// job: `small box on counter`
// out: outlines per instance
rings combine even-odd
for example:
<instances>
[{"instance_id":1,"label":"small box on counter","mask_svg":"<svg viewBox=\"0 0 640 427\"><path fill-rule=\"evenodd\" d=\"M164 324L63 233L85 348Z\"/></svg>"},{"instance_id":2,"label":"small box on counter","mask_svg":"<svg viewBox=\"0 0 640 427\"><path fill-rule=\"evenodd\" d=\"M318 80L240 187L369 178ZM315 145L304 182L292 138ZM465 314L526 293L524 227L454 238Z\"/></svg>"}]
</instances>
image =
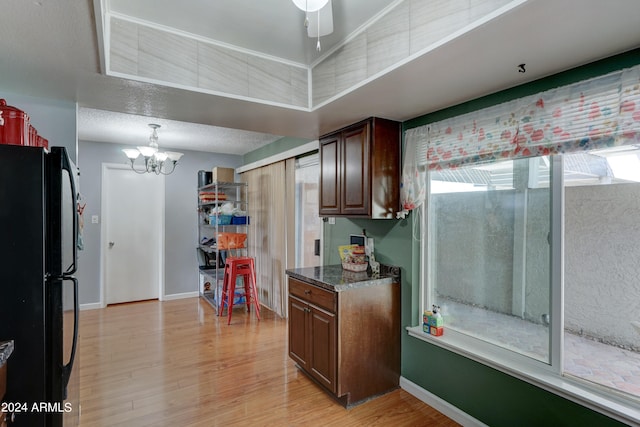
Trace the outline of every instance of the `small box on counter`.
<instances>
[{"instance_id":1,"label":"small box on counter","mask_svg":"<svg viewBox=\"0 0 640 427\"><path fill-rule=\"evenodd\" d=\"M231 168L214 167L212 170L212 182L222 182L233 183L235 178L235 169Z\"/></svg>"}]
</instances>

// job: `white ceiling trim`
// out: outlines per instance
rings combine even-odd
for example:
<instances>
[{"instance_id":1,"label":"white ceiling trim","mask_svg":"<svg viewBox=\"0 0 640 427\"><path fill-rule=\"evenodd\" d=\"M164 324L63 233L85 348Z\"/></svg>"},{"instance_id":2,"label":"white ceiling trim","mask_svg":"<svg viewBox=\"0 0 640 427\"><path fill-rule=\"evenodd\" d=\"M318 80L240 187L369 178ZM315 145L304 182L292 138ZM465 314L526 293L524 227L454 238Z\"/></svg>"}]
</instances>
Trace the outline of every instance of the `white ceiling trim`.
<instances>
[{"instance_id":1,"label":"white ceiling trim","mask_svg":"<svg viewBox=\"0 0 640 427\"><path fill-rule=\"evenodd\" d=\"M158 85L178 89L223 97L226 98L255 103L276 107L305 112L312 112L313 110L307 107L302 107L291 104L280 103L262 99L216 91L182 84L133 75L113 71L109 70L106 74L113 77L117 77L130 80L135 80L140 82Z\"/></svg>"},{"instance_id":2,"label":"white ceiling trim","mask_svg":"<svg viewBox=\"0 0 640 427\"><path fill-rule=\"evenodd\" d=\"M320 103L316 105L311 104L310 111L314 111L322 108L391 72L404 66L421 57L428 55L437 49L482 26L525 3L530 0L515 0L503 6L450 34L399 61L365 79ZM384 14L380 14L375 20L379 20ZM314 84L310 76L310 85ZM373 24L376 21L371 21L369 25ZM339 45L334 51L343 46ZM405 0L400 0L397 4ZM309 96L313 96L312 91Z\"/></svg>"},{"instance_id":3,"label":"white ceiling trim","mask_svg":"<svg viewBox=\"0 0 640 427\"><path fill-rule=\"evenodd\" d=\"M314 152L319 150L319 140L315 140L310 142L283 152L240 167L236 168L236 173L242 173L288 159L297 157Z\"/></svg>"},{"instance_id":4,"label":"white ceiling trim","mask_svg":"<svg viewBox=\"0 0 640 427\"><path fill-rule=\"evenodd\" d=\"M406 0L395 0L375 15L369 20L365 22L343 40L330 49L324 54L310 64L309 68L312 69L332 55L335 52L344 46L365 31L388 13L394 9Z\"/></svg>"},{"instance_id":5,"label":"white ceiling trim","mask_svg":"<svg viewBox=\"0 0 640 427\"><path fill-rule=\"evenodd\" d=\"M105 52L106 42L104 37L106 29L104 23L104 5L102 0L93 0L94 11L96 30L97 41L98 55L100 63L100 69L102 73L105 73L107 69L106 66L106 56Z\"/></svg>"},{"instance_id":6,"label":"white ceiling trim","mask_svg":"<svg viewBox=\"0 0 640 427\"><path fill-rule=\"evenodd\" d=\"M200 93L277 107L306 112L312 111L309 107L312 103L312 71L310 67L304 64L229 44L159 24L115 12L105 11L106 25L102 26L102 7L98 7L100 14L96 13L96 22L99 40L99 55L104 74L109 76L139 81L145 83L153 84ZM302 69L307 71L307 107L273 101L225 92L218 91L161 80L113 71L110 64L111 46L110 48L112 18L118 19L182 37L189 38L201 42L248 55ZM93 0L102 6L103 0Z\"/></svg>"},{"instance_id":7,"label":"white ceiling trim","mask_svg":"<svg viewBox=\"0 0 640 427\"><path fill-rule=\"evenodd\" d=\"M308 66L300 63L227 43L164 25L116 12L110 11L110 0L94 0L94 4L99 43L99 54L104 73L109 76L135 80L145 83L154 84L233 99L306 112L313 112L333 101L344 96L402 65L419 55L412 56L409 60L398 63L351 87L316 106L313 105L313 67L319 64L381 19L405 0L395 0L363 24L341 41ZM308 96L307 107L304 107L224 92L217 91L160 80L122 73L112 70L110 64L110 46L112 17L179 36L184 37L223 48L307 70L307 92Z\"/></svg>"},{"instance_id":8,"label":"white ceiling trim","mask_svg":"<svg viewBox=\"0 0 640 427\"><path fill-rule=\"evenodd\" d=\"M110 65L109 54L106 58L107 70L106 74L111 76L136 80L146 83L154 84L233 99L306 112L314 112L359 89L387 74L410 63L418 58L428 55L437 49L509 12L530 0L515 0L483 16L426 47L416 52L323 101L316 105L313 104L313 67L317 66L382 18L405 0L395 0L371 19L363 24L346 38L309 66L236 46L163 25L115 12L107 11L107 23L106 30L105 51L110 53L110 33L112 17L179 36L185 37L227 49L307 70L307 86L308 98L307 107L224 92L186 85L168 81L149 78L112 71ZM109 1L107 0L93 0L97 1Z\"/></svg>"},{"instance_id":9,"label":"white ceiling trim","mask_svg":"<svg viewBox=\"0 0 640 427\"><path fill-rule=\"evenodd\" d=\"M307 65L275 56L266 54L261 52L226 43L213 39L160 24L133 17L116 12L109 12L107 14L107 19L110 27L111 22L111 18L115 18L162 31L172 34L221 47L261 58L304 69L309 69Z\"/></svg>"}]
</instances>

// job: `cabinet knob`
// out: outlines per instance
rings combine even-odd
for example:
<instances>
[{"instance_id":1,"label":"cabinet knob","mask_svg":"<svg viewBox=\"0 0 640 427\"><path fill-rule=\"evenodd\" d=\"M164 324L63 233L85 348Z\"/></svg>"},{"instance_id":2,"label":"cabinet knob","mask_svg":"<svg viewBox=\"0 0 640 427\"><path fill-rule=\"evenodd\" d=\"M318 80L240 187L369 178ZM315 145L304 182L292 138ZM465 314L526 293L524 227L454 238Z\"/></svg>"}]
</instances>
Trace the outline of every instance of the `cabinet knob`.
<instances>
[{"instance_id":1,"label":"cabinet knob","mask_svg":"<svg viewBox=\"0 0 640 427\"><path fill-rule=\"evenodd\" d=\"M311 290L307 289L306 290L305 288L304 293L307 295L311 294Z\"/></svg>"}]
</instances>

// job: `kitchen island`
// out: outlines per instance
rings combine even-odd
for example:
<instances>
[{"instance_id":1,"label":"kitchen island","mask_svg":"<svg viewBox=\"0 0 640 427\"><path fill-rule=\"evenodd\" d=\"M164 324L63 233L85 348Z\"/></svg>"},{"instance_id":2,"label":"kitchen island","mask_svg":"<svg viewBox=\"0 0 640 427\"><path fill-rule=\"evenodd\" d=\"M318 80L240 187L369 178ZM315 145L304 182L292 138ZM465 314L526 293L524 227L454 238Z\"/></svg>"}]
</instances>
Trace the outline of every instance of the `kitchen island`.
<instances>
[{"instance_id":1,"label":"kitchen island","mask_svg":"<svg viewBox=\"0 0 640 427\"><path fill-rule=\"evenodd\" d=\"M299 368L345 406L350 406L397 388L399 384L400 360L400 268L381 266L380 275L373 276L369 273L343 270L340 265L327 266L292 269L286 271L289 277L289 354Z\"/></svg>"}]
</instances>

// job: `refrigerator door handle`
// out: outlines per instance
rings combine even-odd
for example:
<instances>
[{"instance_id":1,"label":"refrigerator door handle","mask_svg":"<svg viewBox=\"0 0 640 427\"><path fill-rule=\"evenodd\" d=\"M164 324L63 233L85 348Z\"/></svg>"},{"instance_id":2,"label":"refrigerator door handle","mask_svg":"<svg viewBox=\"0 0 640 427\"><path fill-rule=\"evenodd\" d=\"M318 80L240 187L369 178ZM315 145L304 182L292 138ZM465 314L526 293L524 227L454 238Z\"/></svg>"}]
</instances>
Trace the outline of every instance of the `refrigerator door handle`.
<instances>
[{"instance_id":1,"label":"refrigerator door handle","mask_svg":"<svg viewBox=\"0 0 640 427\"><path fill-rule=\"evenodd\" d=\"M70 181L72 200L73 236L73 249L73 264L63 273L66 275L71 275L76 273L77 269L77 247L78 229L77 196L74 172L75 174L75 168L73 168L67 156L62 156L62 169L67 171L69 175Z\"/></svg>"},{"instance_id":2,"label":"refrigerator door handle","mask_svg":"<svg viewBox=\"0 0 640 427\"><path fill-rule=\"evenodd\" d=\"M79 310L78 287L78 280L74 277L64 276L60 279L63 281L72 281L74 288L74 327L72 348L68 363L62 366L63 381L64 387L64 394L63 398L67 399L67 388L75 359L78 341Z\"/></svg>"}]
</instances>

